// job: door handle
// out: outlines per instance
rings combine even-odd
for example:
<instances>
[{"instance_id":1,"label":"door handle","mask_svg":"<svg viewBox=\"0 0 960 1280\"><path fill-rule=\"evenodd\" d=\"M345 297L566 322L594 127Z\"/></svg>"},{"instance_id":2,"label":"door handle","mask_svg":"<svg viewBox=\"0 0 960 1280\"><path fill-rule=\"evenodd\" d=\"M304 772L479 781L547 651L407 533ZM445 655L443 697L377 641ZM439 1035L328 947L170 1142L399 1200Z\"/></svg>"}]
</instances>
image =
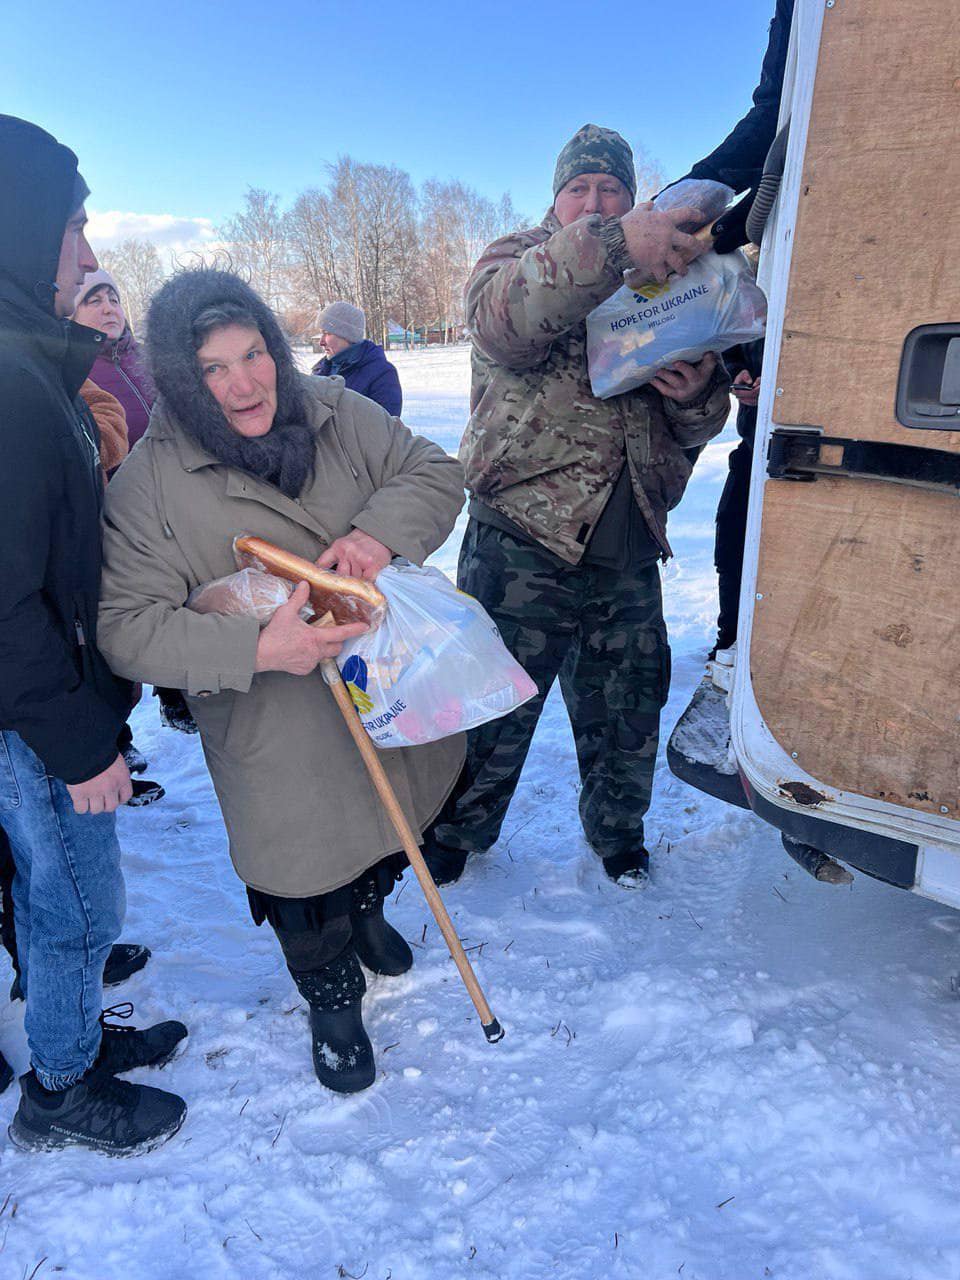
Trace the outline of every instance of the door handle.
<instances>
[{"instance_id":1,"label":"door handle","mask_svg":"<svg viewBox=\"0 0 960 1280\"><path fill-rule=\"evenodd\" d=\"M907 335L902 352L896 398L896 416L901 425L910 428L957 430L960 417L960 322L918 326Z\"/></svg>"}]
</instances>

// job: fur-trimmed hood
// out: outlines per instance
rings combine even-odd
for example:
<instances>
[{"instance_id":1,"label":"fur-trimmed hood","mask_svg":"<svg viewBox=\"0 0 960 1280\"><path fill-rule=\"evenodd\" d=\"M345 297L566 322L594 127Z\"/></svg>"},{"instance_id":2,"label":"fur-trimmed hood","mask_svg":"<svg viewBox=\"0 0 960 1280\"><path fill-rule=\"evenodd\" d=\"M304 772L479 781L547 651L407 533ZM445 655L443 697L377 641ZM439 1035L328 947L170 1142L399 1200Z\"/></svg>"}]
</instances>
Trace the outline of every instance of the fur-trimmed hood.
<instances>
[{"instance_id":1,"label":"fur-trimmed hood","mask_svg":"<svg viewBox=\"0 0 960 1280\"><path fill-rule=\"evenodd\" d=\"M165 409L200 446L221 460L276 484L292 497L296 497L308 477L313 457L313 446L300 379L289 343L272 311L249 285L233 273L203 267L183 270L168 280L153 298L147 314L145 348L149 369ZM206 309L232 302L253 316L276 366L277 410L272 429L266 436L247 440L235 433L202 377L195 349L193 326L197 317Z\"/></svg>"}]
</instances>

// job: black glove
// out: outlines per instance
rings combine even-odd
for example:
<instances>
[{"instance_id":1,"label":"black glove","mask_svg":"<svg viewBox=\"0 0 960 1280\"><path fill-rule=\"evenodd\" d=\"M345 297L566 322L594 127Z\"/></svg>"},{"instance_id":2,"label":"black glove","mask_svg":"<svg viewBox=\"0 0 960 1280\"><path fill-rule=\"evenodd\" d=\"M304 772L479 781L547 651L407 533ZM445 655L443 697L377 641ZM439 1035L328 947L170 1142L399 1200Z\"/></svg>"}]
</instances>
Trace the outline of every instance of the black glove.
<instances>
[{"instance_id":1,"label":"black glove","mask_svg":"<svg viewBox=\"0 0 960 1280\"><path fill-rule=\"evenodd\" d=\"M716 253L728 253L749 242L745 225L758 188L754 187L750 191L727 210L721 216L713 225L712 233L715 238L713 248Z\"/></svg>"}]
</instances>

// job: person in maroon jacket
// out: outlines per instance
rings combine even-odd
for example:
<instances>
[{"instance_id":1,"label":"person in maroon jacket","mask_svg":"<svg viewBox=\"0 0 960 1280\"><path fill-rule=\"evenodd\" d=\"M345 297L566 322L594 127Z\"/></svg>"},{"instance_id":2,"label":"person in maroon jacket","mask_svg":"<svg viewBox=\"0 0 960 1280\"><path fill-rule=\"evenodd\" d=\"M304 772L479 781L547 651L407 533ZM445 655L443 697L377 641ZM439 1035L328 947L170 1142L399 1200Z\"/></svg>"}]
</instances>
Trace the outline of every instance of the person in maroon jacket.
<instances>
[{"instance_id":1,"label":"person in maroon jacket","mask_svg":"<svg viewBox=\"0 0 960 1280\"><path fill-rule=\"evenodd\" d=\"M123 406L126 415L129 447L133 448L145 432L156 393L137 342L127 321L122 305L118 287L110 273L102 268L85 276L73 318L75 322L106 334L108 341L104 343L89 376L97 386L115 396Z\"/></svg>"},{"instance_id":2,"label":"person in maroon jacket","mask_svg":"<svg viewBox=\"0 0 960 1280\"><path fill-rule=\"evenodd\" d=\"M107 270L101 268L84 276L73 318L75 322L106 334L108 341L95 361L89 379L119 400L126 414L129 450L133 448L146 431L156 392L140 347L132 331L124 311L118 286ZM196 726L180 690L158 688L155 692L160 700L160 714L163 725L188 733L196 733ZM148 763L133 745L128 728L120 747L132 774L143 773ZM164 794L157 784L138 780L135 784L134 804L150 803Z\"/></svg>"}]
</instances>

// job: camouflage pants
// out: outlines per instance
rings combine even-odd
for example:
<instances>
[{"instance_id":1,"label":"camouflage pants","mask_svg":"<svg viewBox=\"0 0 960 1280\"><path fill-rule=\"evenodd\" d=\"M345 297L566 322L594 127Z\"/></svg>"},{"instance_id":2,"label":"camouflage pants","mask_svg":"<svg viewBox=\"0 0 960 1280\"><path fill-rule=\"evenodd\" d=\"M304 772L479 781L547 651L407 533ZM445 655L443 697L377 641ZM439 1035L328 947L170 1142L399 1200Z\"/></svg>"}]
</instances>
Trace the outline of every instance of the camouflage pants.
<instances>
[{"instance_id":1,"label":"camouflage pants","mask_svg":"<svg viewBox=\"0 0 960 1280\"><path fill-rule=\"evenodd\" d=\"M662 611L659 570L656 563L635 571L616 571L596 566L558 566L553 557L499 529L470 519L461 549L458 586L481 601L498 626L504 642L538 686L538 695L516 711L469 733L465 767L433 830L439 844L470 852L485 850L496 841L518 782L547 693L558 676L574 734L581 781L579 811L587 841L601 858L636 849L643 841L643 818L650 803L658 741L659 715L669 688L670 654Z\"/></svg>"}]
</instances>

